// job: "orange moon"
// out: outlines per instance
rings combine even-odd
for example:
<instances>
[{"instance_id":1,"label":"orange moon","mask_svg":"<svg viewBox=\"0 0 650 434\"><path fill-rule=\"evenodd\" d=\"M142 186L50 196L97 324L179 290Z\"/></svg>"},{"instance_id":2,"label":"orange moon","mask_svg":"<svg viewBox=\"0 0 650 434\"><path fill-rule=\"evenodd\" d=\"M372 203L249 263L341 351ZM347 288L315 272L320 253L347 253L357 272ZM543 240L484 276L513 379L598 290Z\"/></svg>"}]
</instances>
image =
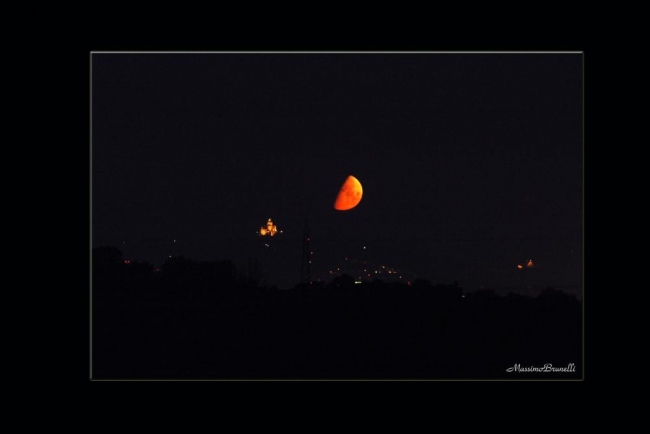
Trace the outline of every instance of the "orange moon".
<instances>
[{"instance_id":1,"label":"orange moon","mask_svg":"<svg viewBox=\"0 0 650 434\"><path fill-rule=\"evenodd\" d=\"M357 206L361 200L363 193L362 185L354 176L350 175L343 184L334 203L334 207L336 210L343 211L349 210Z\"/></svg>"}]
</instances>

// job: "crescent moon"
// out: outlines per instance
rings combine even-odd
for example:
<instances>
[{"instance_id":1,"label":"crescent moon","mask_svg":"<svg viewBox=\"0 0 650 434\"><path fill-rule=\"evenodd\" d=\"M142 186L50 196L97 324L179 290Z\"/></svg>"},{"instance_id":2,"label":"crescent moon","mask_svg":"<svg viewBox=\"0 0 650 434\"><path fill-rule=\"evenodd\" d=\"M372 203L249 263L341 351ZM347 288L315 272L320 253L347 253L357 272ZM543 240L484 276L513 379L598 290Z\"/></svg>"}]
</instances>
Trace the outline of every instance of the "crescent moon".
<instances>
[{"instance_id":1,"label":"crescent moon","mask_svg":"<svg viewBox=\"0 0 650 434\"><path fill-rule=\"evenodd\" d=\"M362 199L363 191L361 183L354 176L350 175L343 184L338 194L334 204L334 209L341 211L347 211L357 206Z\"/></svg>"}]
</instances>

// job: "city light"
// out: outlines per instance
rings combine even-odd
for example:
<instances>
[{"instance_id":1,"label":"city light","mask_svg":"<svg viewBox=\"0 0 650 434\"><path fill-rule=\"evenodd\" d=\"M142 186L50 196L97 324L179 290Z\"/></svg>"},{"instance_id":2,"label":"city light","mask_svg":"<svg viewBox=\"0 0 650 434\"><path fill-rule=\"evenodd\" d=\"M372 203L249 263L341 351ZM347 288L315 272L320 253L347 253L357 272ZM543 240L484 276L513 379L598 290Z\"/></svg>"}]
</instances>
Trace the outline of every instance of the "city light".
<instances>
[{"instance_id":1,"label":"city light","mask_svg":"<svg viewBox=\"0 0 650 434\"><path fill-rule=\"evenodd\" d=\"M274 236L276 235L278 231L276 226L273 222L271 218L269 218L267 222L266 227L261 227L259 231L260 236L267 236L265 235Z\"/></svg>"}]
</instances>

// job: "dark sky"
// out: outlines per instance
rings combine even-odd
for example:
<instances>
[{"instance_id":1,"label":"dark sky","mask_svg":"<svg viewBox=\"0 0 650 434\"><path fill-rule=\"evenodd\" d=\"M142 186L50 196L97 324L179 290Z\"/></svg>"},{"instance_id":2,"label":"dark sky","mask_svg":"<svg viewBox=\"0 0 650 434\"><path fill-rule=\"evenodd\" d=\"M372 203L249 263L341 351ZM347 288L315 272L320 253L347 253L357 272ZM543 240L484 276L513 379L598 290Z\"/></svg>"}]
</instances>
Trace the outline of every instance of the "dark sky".
<instances>
[{"instance_id":1,"label":"dark sky","mask_svg":"<svg viewBox=\"0 0 650 434\"><path fill-rule=\"evenodd\" d=\"M271 217L284 234L276 240L283 270L277 283L295 283L300 256L300 235L308 216L314 252L314 274L328 270L345 256L360 257L408 270L435 283L457 280L465 286L511 286L525 283L515 265L532 258L541 268L527 271L536 285L579 286L582 282L582 54L123 54L93 53L92 58L92 213L93 246L114 245L122 248L126 256L159 264L171 253L203 260L253 257L261 239L254 232ZM335 211L332 204L343 181L352 173L364 187L363 201L350 212Z\"/></svg>"}]
</instances>

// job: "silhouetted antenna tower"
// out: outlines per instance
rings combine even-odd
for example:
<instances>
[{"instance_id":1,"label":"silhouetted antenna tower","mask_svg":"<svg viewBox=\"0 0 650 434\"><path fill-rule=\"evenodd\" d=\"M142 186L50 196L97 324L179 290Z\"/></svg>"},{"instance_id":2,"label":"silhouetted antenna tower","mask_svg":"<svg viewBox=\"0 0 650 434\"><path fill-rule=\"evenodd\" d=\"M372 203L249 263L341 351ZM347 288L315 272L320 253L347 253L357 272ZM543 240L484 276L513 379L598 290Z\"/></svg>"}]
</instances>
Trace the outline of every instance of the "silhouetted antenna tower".
<instances>
[{"instance_id":1,"label":"silhouetted antenna tower","mask_svg":"<svg viewBox=\"0 0 650 434\"><path fill-rule=\"evenodd\" d=\"M303 231L302 252L300 272L300 283L304 283L311 284L311 260L310 237L309 230L308 226L307 219L305 219L305 227Z\"/></svg>"}]
</instances>

